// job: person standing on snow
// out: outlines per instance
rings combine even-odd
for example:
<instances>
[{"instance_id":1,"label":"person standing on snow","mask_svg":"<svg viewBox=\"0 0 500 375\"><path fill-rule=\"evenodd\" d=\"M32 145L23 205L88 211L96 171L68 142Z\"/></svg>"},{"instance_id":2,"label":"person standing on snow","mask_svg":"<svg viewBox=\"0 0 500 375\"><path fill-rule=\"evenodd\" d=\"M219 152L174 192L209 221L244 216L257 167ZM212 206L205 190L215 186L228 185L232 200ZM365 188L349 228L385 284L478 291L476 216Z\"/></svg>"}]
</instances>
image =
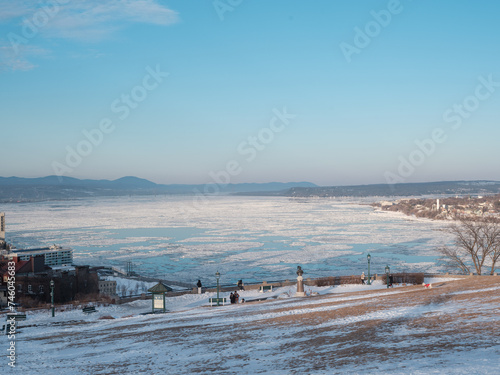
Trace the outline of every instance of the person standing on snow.
<instances>
[{"instance_id":1,"label":"person standing on snow","mask_svg":"<svg viewBox=\"0 0 500 375\"><path fill-rule=\"evenodd\" d=\"M234 303L238 304L239 300L239 295L236 290L234 293L234 298L235 302Z\"/></svg>"},{"instance_id":2,"label":"person standing on snow","mask_svg":"<svg viewBox=\"0 0 500 375\"><path fill-rule=\"evenodd\" d=\"M238 287L240 291L243 290L244 290L244 288L242 280L239 280L237 284Z\"/></svg>"},{"instance_id":3,"label":"person standing on snow","mask_svg":"<svg viewBox=\"0 0 500 375\"><path fill-rule=\"evenodd\" d=\"M364 272L362 272L361 277L361 282L363 286L365 283L365 276Z\"/></svg>"}]
</instances>

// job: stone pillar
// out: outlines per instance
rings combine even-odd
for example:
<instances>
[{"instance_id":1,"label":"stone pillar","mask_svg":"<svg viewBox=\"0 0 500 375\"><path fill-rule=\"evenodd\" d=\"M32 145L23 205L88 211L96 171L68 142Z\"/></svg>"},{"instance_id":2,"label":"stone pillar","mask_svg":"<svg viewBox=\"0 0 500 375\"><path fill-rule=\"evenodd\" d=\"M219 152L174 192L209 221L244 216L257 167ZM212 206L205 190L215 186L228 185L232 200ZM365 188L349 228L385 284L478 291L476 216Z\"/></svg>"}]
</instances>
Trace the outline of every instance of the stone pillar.
<instances>
[{"instance_id":1,"label":"stone pillar","mask_svg":"<svg viewBox=\"0 0 500 375\"><path fill-rule=\"evenodd\" d=\"M306 295L304 291L303 278L302 276L298 276L297 279L297 291L295 295L297 297L305 297Z\"/></svg>"}]
</instances>

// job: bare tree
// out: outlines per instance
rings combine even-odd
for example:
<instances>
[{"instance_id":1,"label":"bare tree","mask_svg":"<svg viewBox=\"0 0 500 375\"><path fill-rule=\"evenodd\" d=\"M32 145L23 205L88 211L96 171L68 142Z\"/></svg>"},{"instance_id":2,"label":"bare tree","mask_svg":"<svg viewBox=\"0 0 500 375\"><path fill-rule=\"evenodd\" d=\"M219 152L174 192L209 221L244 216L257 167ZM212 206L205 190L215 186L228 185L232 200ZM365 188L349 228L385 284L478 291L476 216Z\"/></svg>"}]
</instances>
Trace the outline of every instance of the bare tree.
<instances>
[{"instance_id":1,"label":"bare tree","mask_svg":"<svg viewBox=\"0 0 500 375\"><path fill-rule=\"evenodd\" d=\"M500 224L498 220L487 218L470 218L458 217L457 222L452 225L446 230L454 236L454 247L451 248L446 246L440 249L441 254L449 266L460 269L464 273L470 273L474 271L481 276L484 267L490 267L490 272L491 276L495 272L496 264L500 257Z\"/></svg>"},{"instance_id":2,"label":"bare tree","mask_svg":"<svg viewBox=\"0 0 500 375\"><path fill-rule=\"evenodd\" d=\"M124 284L122 284L120 288L121 294L122 297L126 297L127 289L128 289L126 285Z\"/></svg>"},{"instance_id":3,"label":"bare tree","mask_svg":"<svg viewBox=\"0 0 500 375\"><path fill-rule=\"evenodd\" d=\"M490 275L493 275L495 273L497 261L500 259L500 222L496 221L489 220L487 230L483 231L484 235L485 245L489 250L487 254L488 260L490 267Z\"/></svg>"}]
</instances>

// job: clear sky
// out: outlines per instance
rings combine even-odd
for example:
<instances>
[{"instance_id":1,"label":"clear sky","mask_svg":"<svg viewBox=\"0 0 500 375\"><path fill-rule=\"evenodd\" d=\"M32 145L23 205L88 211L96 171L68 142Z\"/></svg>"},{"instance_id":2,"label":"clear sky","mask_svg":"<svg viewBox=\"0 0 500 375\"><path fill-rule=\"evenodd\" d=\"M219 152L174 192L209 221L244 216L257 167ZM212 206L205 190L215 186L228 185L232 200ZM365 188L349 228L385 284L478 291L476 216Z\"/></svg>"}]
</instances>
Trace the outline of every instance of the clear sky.
<instances>
[{"instance_id":1,"label":"clear sky","mask_svg":"<svg viewBox=\"0 0 500 375\"><path fill-rule=\"evenodd\" d=\"M112 179L132 175L163 183L204 183L230 176L230 182L310 181L322 185L485 179L500 180L500 1L343 1L245 0L195 1L132 0L96 1L57 0L45 1L0 1L0 123L1 153L0 176L36 177L57 174L81 178Z\"/></svg>"}]
</instances>

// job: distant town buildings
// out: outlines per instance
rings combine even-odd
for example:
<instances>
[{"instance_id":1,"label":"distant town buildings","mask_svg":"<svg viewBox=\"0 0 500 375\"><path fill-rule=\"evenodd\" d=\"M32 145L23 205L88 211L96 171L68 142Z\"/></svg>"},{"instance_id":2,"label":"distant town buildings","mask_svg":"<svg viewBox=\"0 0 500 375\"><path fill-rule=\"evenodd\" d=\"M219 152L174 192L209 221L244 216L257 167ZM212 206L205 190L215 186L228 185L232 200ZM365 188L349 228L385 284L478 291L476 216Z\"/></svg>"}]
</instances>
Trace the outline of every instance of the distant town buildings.
<instances>
[{"instance_id":1,"label":"distant town buildings","mask_svg":"<svg viewBox=\"0 0 500 375\"><path fill-rule=\"evenodd\" d=\"M6 241L5 240L5 213L1 212L0 213L0 240Z\"/></svg>"},{"instance_id":2,"label":"distant town buildings","mask_svg":"<svg viewBox=\"0 0 500 375\"><path fill-rule=\"evenodd\" d=\"M61 266L71 266L73 263L73 250L69 248L64 248L55 244L49 247L29 249L18 249L10 245L6 241L6 234L5 225L6 227L5 213L1 212L0 215L0 255L6 258L11 259L15 257L22 261L29 261L31 257L43 256L44 262L45 265L50 267Z\"/></svg>"},{"instance_id":3,"label":"distant town buildings","mask_svg":"<svg viewBox=\"0 0 500 375\"><path fill-rule=\"evenodd\" d=\"M65 248L55 245L48 247L44 248L26 249L21 250L19 249L12 249L8 254L9 258L13 256L17 257L21 260L28 260L32 257L35 257L41 255L44 257L44 264L51 267L58 266L71 266L73 263L73 250L69 248Z\"/></svg>"},{"instance_id":4,"label":"distant town buildings","mask_svg":"<svg viewBox=\"0 0 500 375\"><path fill-rule=\"evenodd\" d=\"M99 280L99 294L102 295L113 297L117 297L117 282L113 280Z\"/></svg>"},{"instance_id":5,"label":"distant town buildings","mask_svg":"<svg viewBox=\"0 0 500 375\"><path fill-rule=\"evenodd\" d=\"M5 248L6 242L6 238L5 219L5 213L1 212L0 213L0 249Z\"/></svg>"},{"instance_id":6,"label":"distant town buildings","mask_svg":"<svg viewBox=\"0 0 500 375\"><path fill-rule=\"evenodd\" d=\"M29 260L21 260L17 257L8 258L8 262L15 262L15 302L20 303L24 306L34 306L38 303L46 303L50 302L50 282L54 281L55 286L54 291L54 300L56 303L72 301L81 296L90 295L98 296L99 290L99 278L96 270L86 266L77 266L52 268L44 265L43 255L31 256ZM5 301L7 281L10 274L8 270L7 262L0 266L0 307L6 306L7 301Z\"/></svg>"},{"instance_id":7,"label":"distant town buildings","mask_svg":"<svg viewBox=\"0 0 500 375\"><path fill-rule=\"evenodd\" d=\"M395 202L387 201L381 201L380 203L381 207L386 207L391 206L395 204Z\"/></svg>"},{"instance_id":8,"label":"distant town buildings","mask_svg":"<svg viewBox=\"0 0 500 375\"><path fill-rule=\"evenodd\" d=\"M12 278L12 272L8 269L14 264L15 301L25 307L35 306L40 303L50 303L50 284L54 281L54 299L55 303L72 301L83 296L92 296L96 299L99 293L99 277L96 269L88 266L73 266L73 249L54 245L49 247L30 249L18 249L7 242L5 232L6 221L4 213L0 213L0 307L6 306L8 301L7 285ZM112 295L112 282L108 282L102 286L106 292ZM114 287L116 295L116 281Z\"/></svg>"},{"instance_id":9,"label":"distant town buildings","mask_svg":"<svg viewBox=\"0 0 500 375\"><path fill-rule=\"evenodd\" d=\"M433 219L448 220L452 220L457 217L486 218L490 218L500 220L500 195L494 195L490 196L481 196L473 197L469 196L463 197L454 197L435 199L419 199L415 198L409 199L402 199L392 202L383 201L372 205L382 208L381 210L402 212L408 215Z\"/></svg>"},{"instance_id":10,"label":"distant town buildings","mask_svg":"<svg viewBox=\"0 0 500 375\"><path fill-rule=\"evenodd\" d=\"M21 276L28 276L37 274L45 272L46 268L44 264L43 256L39 255L39 256L32 257L28 260L21 261L16 257L10 258L9 261L14 263L16 277ZM5 266L4 268L0 268L0 275L3 283L7 283L9 275Z\"/></svg>"}]
</instances>

